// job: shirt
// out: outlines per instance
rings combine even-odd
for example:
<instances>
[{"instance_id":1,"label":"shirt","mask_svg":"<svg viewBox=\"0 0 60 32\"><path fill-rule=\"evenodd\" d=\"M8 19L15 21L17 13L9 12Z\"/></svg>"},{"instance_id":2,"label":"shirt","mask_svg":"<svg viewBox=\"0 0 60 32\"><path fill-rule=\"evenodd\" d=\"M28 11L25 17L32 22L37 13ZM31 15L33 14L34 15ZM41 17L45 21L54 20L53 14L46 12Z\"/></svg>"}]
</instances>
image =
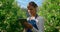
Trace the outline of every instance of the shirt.
<instances>
[{"instance_id":1,"label":"shirt","mask_svg":"<svg viewBox=\"0 0 60 32\"><path fill-rule=\"evenodd\" d=\"M36 24L39 30L37 30L37 29L33 27L32 31L33 29L33 32L44 32L44 18L40 16L36 17L38 18L32 17L32 19L29 18L31 17L26 18L28 19L26 20L32 20L33 19L36 20Z\"/></svg>"}]
</instances>

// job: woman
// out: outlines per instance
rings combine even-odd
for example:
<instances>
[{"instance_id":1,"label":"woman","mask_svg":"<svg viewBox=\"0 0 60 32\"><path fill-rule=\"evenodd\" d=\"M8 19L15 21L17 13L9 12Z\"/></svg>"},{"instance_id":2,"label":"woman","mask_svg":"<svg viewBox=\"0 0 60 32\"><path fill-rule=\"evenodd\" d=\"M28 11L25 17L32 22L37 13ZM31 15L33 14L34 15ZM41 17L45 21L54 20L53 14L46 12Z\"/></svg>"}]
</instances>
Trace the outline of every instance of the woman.
<instances>
[{"instance_id":1,"label":"woman","mask_svg":"<svg viewBox=\"0 0 60 32\"><path fill-rule=\"evenodd\" d=\"M38 8L37 4L35 2L31 1L31 3L30 1L27 7L29 15L30 15L27 19L28 22L26 22L24 23L26 27L25 30L27 32L44 32L44 21L43 17L37 15L39 14L35 13L37 12L37 8Z\"/></svg>"}]
</instances>

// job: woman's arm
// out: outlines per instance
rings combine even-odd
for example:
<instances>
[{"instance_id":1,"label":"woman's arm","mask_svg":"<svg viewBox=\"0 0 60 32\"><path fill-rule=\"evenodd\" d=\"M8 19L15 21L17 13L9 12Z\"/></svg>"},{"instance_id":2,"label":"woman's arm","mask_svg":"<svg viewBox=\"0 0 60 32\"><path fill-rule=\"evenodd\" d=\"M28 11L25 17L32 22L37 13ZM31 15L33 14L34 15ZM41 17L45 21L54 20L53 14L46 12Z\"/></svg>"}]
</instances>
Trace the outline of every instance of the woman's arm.
<instances>
[{"instance_id":1,"label":"woman's arm","mask_svg":"<svg viewBox=\"0 0 60 32\"><path fill-rule=\"evenodd\" d=\"M37 32L44 32L44 23L45 21L43 17L41 17L38 19L39 23L39 31Z\"/></svg>"}]
</instances>

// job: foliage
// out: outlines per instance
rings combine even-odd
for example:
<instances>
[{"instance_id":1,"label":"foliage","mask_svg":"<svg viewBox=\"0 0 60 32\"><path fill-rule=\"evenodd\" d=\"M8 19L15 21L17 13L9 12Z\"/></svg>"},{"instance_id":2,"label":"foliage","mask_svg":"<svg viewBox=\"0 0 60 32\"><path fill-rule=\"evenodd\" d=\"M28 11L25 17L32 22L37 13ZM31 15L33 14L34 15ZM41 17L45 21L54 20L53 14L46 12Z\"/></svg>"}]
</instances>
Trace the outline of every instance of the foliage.
<instances>
[{"instance_id":1,"label":"foliage","mask_svg":"<svg viewBox=\"0 0 60 32\"><path fill-rule=\"evenodd\" d=\"M13 0L0 0L0 31L3 32L22 32L23 28L20 22L17 21L18 18L27 18L26 14L27 10L26 12L25 9L19 7L15 1ZM45 24L44 29L45 27L45 32L60 32L60 0L45 0L41 7L39 7L38 15L39 13L39 15L44 17L45 19Z\"/></svg>"},{"instance_id":2,"label":"foliage","mask_svg":"<svg viewBox=\"0 0 60 32\"><path fill-rule=\"evenodd\" d=\"M21 24L18 22L17 21L18 18L26 18L26 15L24 10L22 13L21 9L14 0L0 0L0 31L3 32L21 32L22 28L23 29Z\"/></svg>"},{"instance_id":3,"label":"foliage","mask_svg":"<svg viewBox=\"0 0 60 32\"><path fill-rule=\"evenodd\" d=\"M45 29L45 32L60 32L60 0L45 0L45 1L39 9L39 13L38 14L44 17L45 17L46 22L45 20L45 27L44 25Z\"/></svg>"}]
</instances>

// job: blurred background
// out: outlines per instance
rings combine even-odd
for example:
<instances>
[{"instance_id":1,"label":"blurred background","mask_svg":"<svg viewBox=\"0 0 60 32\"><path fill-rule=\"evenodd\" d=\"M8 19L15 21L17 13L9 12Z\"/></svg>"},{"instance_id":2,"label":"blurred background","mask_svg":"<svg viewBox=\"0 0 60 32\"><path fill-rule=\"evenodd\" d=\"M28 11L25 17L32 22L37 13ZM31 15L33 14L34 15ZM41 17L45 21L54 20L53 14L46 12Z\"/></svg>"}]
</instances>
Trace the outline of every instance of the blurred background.
<instances>
[{"instance_id":1,"label":"blurred background","mask_svg":"<svg viewBox=\"0 0 60 32\"><path fill-rule=\"evenodd\" d=\"M44 29L45 32L60 32L60 0L0 0L0 32L22 32L24 28L23 27L19 21L16 20L19 18L27 18L28 17L27 10L27 6L30 1L34 1L38 6L38 12L37 12L39 16L43 16L45 18Z\"/></svg>"}]
</instances>

